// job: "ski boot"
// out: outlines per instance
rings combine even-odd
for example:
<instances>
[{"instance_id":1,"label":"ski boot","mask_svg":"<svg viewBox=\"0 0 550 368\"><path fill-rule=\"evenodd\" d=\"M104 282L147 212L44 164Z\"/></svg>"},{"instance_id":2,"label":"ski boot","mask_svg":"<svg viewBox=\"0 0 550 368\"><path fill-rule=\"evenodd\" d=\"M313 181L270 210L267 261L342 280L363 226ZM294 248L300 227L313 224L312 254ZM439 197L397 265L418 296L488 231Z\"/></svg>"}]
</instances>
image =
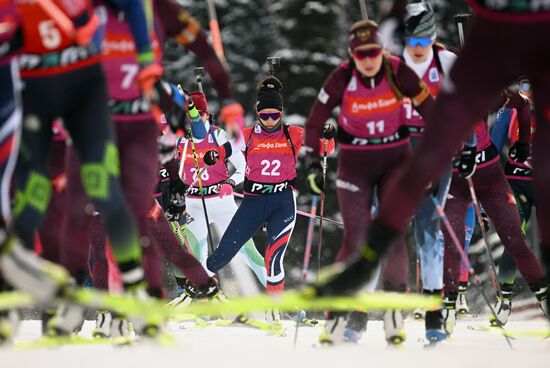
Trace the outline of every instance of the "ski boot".
<instances>
[{"instance_id":1,"label":"ski boot","mask_svg":"<svg viewBox=\"0 0 550 368\"><path fill-rule=\"evenodd\" d=\"M54 316L47 322L47 335L50 337L56 337L69 336L79 332L84 322L84 312L85 310L83 306L74 303L64 302L58 307Z\"/></svg>"},{"instance_id":2,"label":"ski boot","mask_svg":"<svg viewBox=\"0 0 550 368\"><path fill-rule=\"evenodd\" d=\"M345 342L358 343L366 329L368 320L368 313L353 311L355 312L351 312L348 318L346 326L344 333Z\"/></svg>"},{"instance_id":3,"label":"ski boot","mask_svg":"<svg viewBox=\"0 0 550 368\"><path fill-rule=\"evenodd\" d=\"M457 294L452 294L448 295L444 298L443 303L443 308L444 306L443 313L444 329L447 335L450 336L454 330L456 323L457 318L456 313L456 306Z\"/></svg>"},{"instance_id":4,"label":"ski boot","mask_svg":"<svg viewBox=\"0 0 550 368\"><path fill-rule=\"evenodd\" d=\"M96 325L92 331L92 336L95 338L111 338L111 325L113 318L110 312L106 311L98 311L96 318Z\"/></svg>"},{"instance_id":5,"label":"ski boot","mask_svg":"<svg viewBox=\"0 0 550 368\"><path fill-rule=\"evenodd\" d=\"M132 343L133 331L131 327L132 326L126 318L114 314L111 321L110 326L110 336L114 343L119 346L124 345L128 345ZM156 335L151 337L157 337Z\"/></svg>"},{"instance_id":6,"label":"ski boot","mask_svg":"<svg viewBox=\"0 0 550 368\"><path fill-rule=\"evenodd\" d=\"M506 284L501 284L501 291L493 308L494 310L494 315L492 312L489 318L490 324L491 326L496 327L504 326L507 322L511 313L512 307L512 298L513 284L508 284L504 283Z\"/></svg>"},{"instance_id":7,"label":"ski boot","mask_svg":"<svg viewBox=\"0 0 550 368\"><path fill-rule=\"evenodd\" d=\"M328 312L327 317L326 324L323 331L319 337L319 341L321 345L326 346L336 345L345 342L346 313L342 312Z\"/></svg>"},{"instance_id":8,"label":"ski boot","mask_svg":"<svg viewBox=\"0 0 550 368\"><path fill-rule=\"evenodd\" d=\"M428 341L429 345L433 345L446 339L447 338L447 334L444 327L444 322L443 309L437 309L435 310L426 312L425 318L426 340Z\"/></svg>"},{"instance_id":9,"label":"ski boot","mask_svg":"<svg viewBox=\"0 0 550 368\"><path fill-rule=\"evenodd\" d=\"M465 315L469 314L469 308L467 304L467 289L468 283L466 282L460 282L459 284L458 293L458 297L456 303L456 310L458 315Z\"/></svg>"},{"instance_id":10,"label":"ski boot","mask_svg":"<svg viewBox=\"0 0 550 368\"><path fill-rule=\"evenodd\" d=\"M404 328L403 316L400 310L389 310L384 313L384 324L385 338L389 345L400 346L407 338Z\"/></svg>"},{"instance_id":11,"label":"ski boot","mask_svg":"<svg viewBox=\"0 0 550 368\"><path fill-rule=\"evenodd\" d=\"M62 267L51 262L45 260L23 247L16 237L7 234L5 229L0 229L0 265L5 281L15 287L32 295L36 300L38 304L45 304L60 293L66 286L70 285L71 279L67 271Z\"/></svg>"},{"instance_id":12,"label":"ski boot","mask_svg":"<svg viewBox=\"0 0 550 368\"><path fill-rule=\"evenodd\" d=\"M47 336L48 334L48 324L51 319L55 316L56 310L57 309L51 308L45 308L41 313L41 328L42 336Z\"/></svg>"},{"instance_id":13,"label":"ski boot","mask_svg":"<svg viewBox=\"0 0 550 368\"><path fill-rule=\"evenodd\" d=\"M17 329L20 320L18 312L14 310L9 310L7 311L0 311L0 346L4 345L12 341Z\"/></svg>"},{"instance_id":14,"label":"ski boot","mask_svg":"<svg viewBox=\"0 0 550 368\"><path fill-rule=\"evenodd\" d=\"M537 287L532 289L539 304L539 306L543 312L545 316L545 317L550 319L550 313L549 306L550 292L548 286L543 286L545 287Z\"/></svg>"}]
</instances>

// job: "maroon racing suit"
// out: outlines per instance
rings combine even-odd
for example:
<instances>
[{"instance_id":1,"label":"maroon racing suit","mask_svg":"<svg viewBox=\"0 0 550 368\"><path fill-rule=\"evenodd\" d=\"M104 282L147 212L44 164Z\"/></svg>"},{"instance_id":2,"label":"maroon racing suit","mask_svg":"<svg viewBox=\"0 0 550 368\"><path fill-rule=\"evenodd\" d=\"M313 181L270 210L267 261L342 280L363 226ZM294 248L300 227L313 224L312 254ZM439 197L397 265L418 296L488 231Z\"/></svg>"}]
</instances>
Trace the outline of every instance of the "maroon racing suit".
<instances>
[{"instance_id":1,"label":"maroon racing suit","mask_svg":"<svg viewBox=\"0 0 550 368\"><path fill-rule=\"evenodd\" d=\"M477 168L472 178L477 197L493 224L506 250L511 254L528 284L538 287L543 274L541 266L525 242L521 230L521 222L516 203L515 197L505 177L496 147L491 141L485 122L481 122L476 125L477 147L478 153L476 158ZM471 196L467 181L459 176L458 171L454 168L453 177L445 210L461 246L464 244L464 220ZM451 299L456 299L459 284L461 257L448 232L443 228L445 240L444 265L444 286L445 294Z\"/></svg>"},{"instance_id":2,"label":"maroon racing suit","mask_svg":"<svg viewBox=\"0 0 550 368\"><path fill-rule=\"evenodd\" d=\"M338 159L337 192L344 223L344 241L335 261L346 261L360 249L371 219L371 209L376 188L379 196L383 194L399 169L411 156L408 134L405 124L403 109L403 95L415 100L420 95L430 96L426 85L422 84L418 77L406 64L395 57L385 57L383 66L377 75L371 78L363 76L350 61L345 62L332 72L326 81L306 122L306 145L312 148L312 152L319 152L319 138L324 124L336 106L340 106L341 110L338 119L338 141L340 145L340 154ZM386 290L407 291L408 261L405 239L402 235L391 251L383 270L384 286ZM417 107L422 113L432 101L430 97Z\"/></svg>"}]
</instances>

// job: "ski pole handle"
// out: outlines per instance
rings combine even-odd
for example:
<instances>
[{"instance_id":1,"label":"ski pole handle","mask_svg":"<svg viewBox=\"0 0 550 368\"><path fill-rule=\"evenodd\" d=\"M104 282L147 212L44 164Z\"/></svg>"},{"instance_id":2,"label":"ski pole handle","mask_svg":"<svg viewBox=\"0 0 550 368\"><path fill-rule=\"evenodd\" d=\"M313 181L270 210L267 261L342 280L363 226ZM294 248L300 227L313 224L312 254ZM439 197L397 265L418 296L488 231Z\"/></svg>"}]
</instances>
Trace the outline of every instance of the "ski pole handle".
<instances>
[{"instance_id":1,"label":"ski pole handle","mask_svg":"<svg viewBox=\"0 0 550 368\"><path fill-rule=\"evenodd\" d=\"M460 46L463 47L465 42L465 29L468 22L471 17L471 14L467 14L465 13L463 14L459 14L455 15L454 19L458 29Z\"/></svg>"},{"instance_id":2,"label":"ski pole handle","mask_svg":"<svg viewBox=\"0 0 550 368\"><path fill-rule=\"evenodd\" d=\"M194 69L195 79L198 86L200 92L203 93L204 93L202 82L205 74L204 67L195 67Z\"/></svg>"},{"instance_id":3,"label":"ski pole handle","mask_svg":"<svg viewBox=\"0 0 550 368\"><path fill-rule=\"evenodd\" d=\"M269 68L269 72L271 76L275 76L274 75L277 69L280 65L281 58L279 57L268 57L267 60L266 59Z\"/></svg>"}]
</instances>

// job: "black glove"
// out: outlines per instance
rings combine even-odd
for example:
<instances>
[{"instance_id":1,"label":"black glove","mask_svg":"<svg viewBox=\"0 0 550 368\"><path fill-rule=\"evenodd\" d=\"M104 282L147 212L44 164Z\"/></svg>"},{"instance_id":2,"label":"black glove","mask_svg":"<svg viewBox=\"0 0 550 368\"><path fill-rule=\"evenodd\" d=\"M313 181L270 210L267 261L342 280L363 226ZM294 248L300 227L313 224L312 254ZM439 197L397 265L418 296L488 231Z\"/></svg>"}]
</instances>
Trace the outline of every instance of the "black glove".
<instances>
[{"instance_id":1,"label":"black glove","mask_svg":"<svg viewBox=\"0 0 550 368\"><path fill-rule=\"evenodd\" d=\"M170 195L169 204L166 210L165 215L168 221L174 221L178 222L186 210L186 205L184 196L177 193Z\"/></svg>"},{"instance_id":2,"label":"black glove","mask_svg":"<svg viewBox=\"0 0 550 368\"><path fill-rule=\"evenodd\" d=\"M324 138L328 140L332 139L336 137L336 130L334 126L330 124L326 124L321 134L321 138Z\"/></svg>"},{"instance_id":3,"label":"black glove","mask_svg":"<svg viewBox=\"0 0 550 368\"><path fill-rule=\"evenodd\" d=\"M210 150L206 152L203 158L204 163L209 166L215 165L220 158L220 154L215 150Z\"/></svg>"},{"instance_id":4,"label":"black glove","mask_svg":"<svg viewBox=\"0 0 550 368\"><path fill-rule=\"evenodd\" d=\"M217 279L215 277L211 277L206 285L198 286L194 286L188 281L184 288L184 292L192 299L213 299L219 297L222 291L219 288Z\"/></svg>"},{"instance_id":5,"label":"black glove","mask_svg":"<svg viewBox=\"0 0 550 368\"><path fill-rule=\"evenodd\" d=\"M185 195L188 188L188 186L179 178L175 180L170 181L170 190L171 194L178 194L182 196L184 196Z\"/></svg>"},{"instance_id":6,"label":"black glove","mask_svg":"<svg viewBox=\"0 0 550 368\"><path fill-rule=\"evenodd\" d=\"M325 182L323 176L323 171L321 163L318 161L314 161L309 165L308 170L307 181L308 191L313 195L320 195L324 191L325 187Z\"/></svg>"},{"instance_id":7,"label":"black glove","mask_svg":"<svg viewBox=\"0 0 550 368\"><path fill-rule=\"evenodd\" d=\"M525 162L529 156L530 154L530 144L526 143L516 142L510 147L509 152L509 156L513 161L520 162Z\"/></svg>"},{"instance_id":8,"label":"black glove","mask_svg":"<svg viewBox=\"0 0 550 368\"><path fill-rule=\"evenodd\" d=\"M471 177L475 172L476 166L477 166L476 162L477 148L475 147L464 146L460 155L453 161L453 165L458 171L460 177L467 179Z\"/></svg>"}]
</instances>

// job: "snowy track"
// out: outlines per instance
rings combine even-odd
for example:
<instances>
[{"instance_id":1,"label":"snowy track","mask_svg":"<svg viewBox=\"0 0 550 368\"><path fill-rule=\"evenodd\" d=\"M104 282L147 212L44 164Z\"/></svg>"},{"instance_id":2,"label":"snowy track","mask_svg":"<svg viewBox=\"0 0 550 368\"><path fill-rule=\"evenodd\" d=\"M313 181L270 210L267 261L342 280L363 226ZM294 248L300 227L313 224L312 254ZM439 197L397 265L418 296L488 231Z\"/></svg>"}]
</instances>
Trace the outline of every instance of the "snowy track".
<instances>
[{"instance_id":1,"label":"snowy track","mask_svg":"<svg viewBox=\"0 0 550 368\"><path fill-rule=\"evenodd\" d=\"M146 368L183 367L263 368L326 367L336 368L369 367L377 368L390 367L428 367L492 368L512 367L516 368L547 367L550 360L550 340L523 336L512 341L515 350L510 351L503 336L492 333L468 330L468 326L486 326L487 318L475 320L460 320L452 339L432 349L425 349L423 321L406 321L408 340L401 349L388 348L383 338L382 322L370 320L366 334L358 345L346 345L333 348L323 348L315 347L320 328L300 327L297 349L293 349L294 323L286 321L288 335L284 337L268 336L265 332L245 327L212 327L193 329L190 323L172 324L168 327L177 340L177 348L166 348L142 344L123 348L114 348L110 346L66 346L61 348L20 351L13 347L7 347L0 350L0 368L51 368L71 367L80 368L117 367ZM16 342L30 341L38 338L40 322L36 321L25 321L21 327ZM546 321L540 319L532 321L512 321L506 326L511 332L520 329L541 329L549 327ZM89 336L94 322L87 321L81 336Z\"/></svg>"}]
</instances>

